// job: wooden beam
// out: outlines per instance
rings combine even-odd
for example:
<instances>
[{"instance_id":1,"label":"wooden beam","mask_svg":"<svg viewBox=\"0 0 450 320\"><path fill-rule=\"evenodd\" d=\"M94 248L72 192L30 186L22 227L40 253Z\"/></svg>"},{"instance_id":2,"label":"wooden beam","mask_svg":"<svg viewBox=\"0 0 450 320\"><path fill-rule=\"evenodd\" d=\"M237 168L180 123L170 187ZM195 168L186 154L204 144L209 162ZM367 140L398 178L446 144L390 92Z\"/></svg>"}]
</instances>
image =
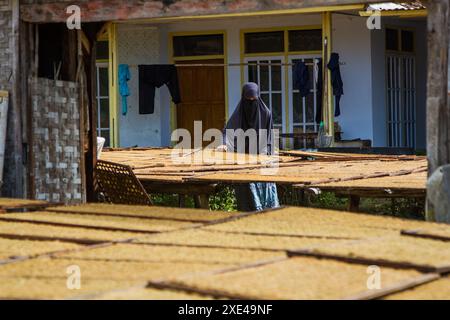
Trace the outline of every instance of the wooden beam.
<instances>
[{"instance_id":1,"label":"wooden beam","mask_svg":"<svg viewBox=\"0 0 450 320\"><path fill-rule=\"evenodd\" d=\"M348 208L349 212L359 212L360 207L361 199L360 197L355 195L351 195L350 197L349 195L349 206Z\"/></svg>"},{"instance_id":2,"label":"wooden beam","mask_svg":"<svg viewBox=\"0 0 450 320\"><path fill-rule=\"evenodd\" d=\"M90 22L130 20L189 16L196 17L208 15L215 19L219 15L236 15L252 13L258 14L275 13L284 14L305 12L303 13L345 10L363 10L362 4L378 2L371 0L268 0L264 1L246 0L225 1L221 0L202 0L198 1L184 0L165 1L147 0L130 0L126 1L116 0L80 0L73 4L80 6L83 23ZM49 3L21 4L21 18L25 21L36 23L66 22L68 16L66 9L69 3L65 1L56 1Z\"/></svg>"},{"instance_id":3,"label":"wooden beam","mask_svg":"<svg viewBox=\"0 0 450 320\"><path fill-rule=\"evenodd\" d=\"M4 171L2 190L2 195L14 198L22 198L24 195L23 152L22 119L21 113L22 109L21 100L21 85L19 27L20 27L19 12L19 0L13 0L9 2L10 19L11 32L5 36L9 39L10 71L3 72L9 74L4 77L6 81L3 81L3 74L0 78L0 86L4 85L6 88L10 89L8 114L7 117L7 134L5 144L5 156ZM2 48L1 55L6 50ZM8 55L8 45L6 51Z\"/></svg>"},{"instance_id":4,"label":"wooden beam","mask_svg":"<svg viewBox=\"0 0 450 320\"><path fill-rule=\"evenodd\" d=\"M334 100L332 84L331 79L331 72L327 66L329 62L333 51L332 26L332 12L324 12L322 17L323 39L324 44L323 49L323 68L325 76L324 79L324 85L323 120L324 122L326 135L331 136L331 146L333 146L335 133L334 126L335 117L334 116Z\"/></svg>"},{"instance_id":5,"label":"wooden beam","mask_svg":"<svg viewBox=\"0 0 450 320\"><path fill-rule=\"evenodd\" d=\"M448 210L450 194L448 187L450 183L450 176L444 166L450 164L450 107L448 103L448 62L449 40L449 18L450 10L448 0L435 0L429 2L428 35L429 39L428 44L429 59L428 57L428 86L427 109L427 133L429 169L429 174L433 178L429 180L428 191L427 219L450 222L450 211ZM438 172L442 172L441 176Z\"/></svg>"},{"instance_id":6,"label":"wooden beam","mask_svg":"<svg viewBox=\"0 0 450 320\"><path fill-rule=\"evenodd\" d=\"M96 60L97 50L96 41L92 41L91 55L89 58L89 70L88 83L90 96L89 111L88 151L85 155L86 177L86 194L88 202L96 202L97 200L95 189L95 179L94 175L97 158L97 125L98 121L97 108L97 83L95 79L97 79Z\"/></svg>"}]
</instances>

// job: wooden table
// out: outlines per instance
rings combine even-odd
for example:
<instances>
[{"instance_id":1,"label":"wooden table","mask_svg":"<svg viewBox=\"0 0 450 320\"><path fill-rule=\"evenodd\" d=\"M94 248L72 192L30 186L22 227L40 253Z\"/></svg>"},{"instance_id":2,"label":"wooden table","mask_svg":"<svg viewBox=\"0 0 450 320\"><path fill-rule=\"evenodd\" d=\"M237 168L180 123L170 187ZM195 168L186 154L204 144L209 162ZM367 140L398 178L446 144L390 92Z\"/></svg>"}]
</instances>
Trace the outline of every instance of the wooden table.
<instances>
[{"instance_id":1,"label":"wooden table","mask_svg":"<svg viewBox=\"0 0 450 320\"><path fill-rule=\"evenodd\" d=\"M53 206L56 204L51 204L45 201L33 200L22 199L4 198L0 198L0 212L6 212L32 210L37 210L44 209L51 206Z\"/></svg>"},{"instance_id":2,"label":"wooden table","mask_svg":"<svg viewBox=\"0 0 450 320\"><path fill-rule=\"evenodd\" d=\"M131 166L133 171L149 193L179 194L181 201L186 196L194 196L198 207L207 208L209 196L215 193L219 185L247 184L253 182L270 182L294 187L301 190L319 189L349 196L352 210L357 210L360 197L413 197L422 198L425 193L427 162L426 157L408 156L389 156L285 151L278 157L238 155L219 152L196 150L175 151L171 149L127 149L107 151L102 154L102 159Z\"/></svg>"},{"instance_id":3,"label":"wooden table","mask_svg":"<svg viewBox=\"0 0 450 320\"><path fill-rule=\"evenodd\" d=\"M108 161L130 166L137 177L149 193L178 194L180 198L180 205L183 205L185 196L193 196L197 208L209 208L209 196L218 191L219 181L190 181L190 178L206 175L212 172L219 172L258 168L263 167L273 162L291 163L302 159L297 157L283 156L279 157L257 156L217 152L210 150L180 150L156 148L152 149L143 148L135 149L117 149L105 150L102 154L102 160Z\"/></svg>"}]
</instances>

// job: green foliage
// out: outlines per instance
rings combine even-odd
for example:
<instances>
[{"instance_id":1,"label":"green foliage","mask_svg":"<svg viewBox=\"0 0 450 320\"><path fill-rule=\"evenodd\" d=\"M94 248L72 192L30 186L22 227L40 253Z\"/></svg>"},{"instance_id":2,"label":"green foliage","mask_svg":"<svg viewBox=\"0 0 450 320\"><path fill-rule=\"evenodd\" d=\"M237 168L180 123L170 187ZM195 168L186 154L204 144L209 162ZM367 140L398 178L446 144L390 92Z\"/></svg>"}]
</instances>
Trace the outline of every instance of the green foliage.
<instances>
[{"instance_id":1,"label":"green foliage","mask_svg":"<svg viewBox=\"0 0 450 320\"><path fill-rule=\"evenodd\" d=\"M232 212L237 211L237 204L234 189L230 187L223 187L220 191L210 197L210 206L211 210L215 211L219 211Z\"/></svg>"},{"instance_id":2,"label":"green foliage","mask_svg":"<svg viewBox=\"0 0 450 320\"><path fill-rule=\"evenodd\" d=\"M424 220L425 216L425 203L424 199L377 199L379 198L372 199L362 198L360 205L360 212L365 213L392 216L403 218L412 219ZM337 196L333 193L326 192L316 196L312 196L308 197L301 192L290 187L280 186L279 189L279 194L282 205L289 206L298 206L337 210L348 210L348 197L341 197Z\"/></svg>"},{"instance_id":3,"label":"green foliage","mask_svg":"<svg viewBox=\"0 0 450 320\"><path fill-rule=\"evenodd\" d=\"M178 195L156 194L152 194L152 200L155 206L170 207L179 207L179 199ZM190 197L186 197L185 203L185 207L188 208L193 208L195 207L194 200Z\"/></svg>"},{"instance_id":4,"label":"green foliage","mask_svg":"<svg viewBox=\"0 0 450 320\"><path fill-rule=\"evenodd\" d=\"M219 211L232 212L237 211L237 205L233 187L222 187L218 192L210 197L210 209L214 211ZM152 194L152 200L155 206L172 207L179 207L180 204L178 195L156 194ZM185 202L184 207L189 208L195 208L195 202L193 197L185 197Z\"/></svg>"},{"instance_id":5,"label":"green foliage","mask_svg":"<svg viewBox=\"0 0 450 320\"><path fill-rule=\"evenodd\" d=\"M412 199L366 199L362 198L360 206L360 211L365 213L394 216L403 218L424 220L425 214L425 205L424 200ZM311 207L336 210L347 210L348 206L348 198L336 196L335 194L326 192L316 196L307 197L301 191L285 186L279 186L278 189L280 201L282 205L289 206ZM232 187L224 186L215 194L210 196L210 210L217 211L233 212L237 211L237 204L234 190ZM169 207L179 207L179 197L176 195L169 195L153 194L152 198L155 205ZM195 208L195 203L193 197L185 197L185 207L190 208Z\"/></svg>"}]
</instances>

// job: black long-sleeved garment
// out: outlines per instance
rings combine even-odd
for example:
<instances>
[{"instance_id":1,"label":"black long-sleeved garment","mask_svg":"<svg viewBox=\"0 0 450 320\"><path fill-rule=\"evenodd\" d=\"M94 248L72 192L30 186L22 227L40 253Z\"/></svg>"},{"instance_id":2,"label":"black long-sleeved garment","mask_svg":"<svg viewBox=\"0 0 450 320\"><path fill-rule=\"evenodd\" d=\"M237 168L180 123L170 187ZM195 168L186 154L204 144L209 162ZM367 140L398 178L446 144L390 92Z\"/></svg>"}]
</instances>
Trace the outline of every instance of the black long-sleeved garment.
<instances>
[{"instance_id":1,"label":"black long-sleeved garment","mask_svg":"<svg viewBox=\"0 0 450 320\"><path fill-rule=\"evenodd\" d=\"M317 63L318 63L318 70L317 89L317 94L316 92L317 100L316 98L317 103L316 118L316 123L319 124L323 121L323 60L319 59Z\"/></svg>"},{"instance_id":2,"label":"black long-sleeved garment","mask_svg":"<svg viewBox=\"0 0 450 320\"><path fill-rule=\"evenodd\" d=\"M168 87L172 97L173 102L177 104L181 103L178 75L176 67L173 65L139 65L139 114L154 114L154 108L155 90L165 85Z\"/></svg>"},{"instance_id":3,"label":"black long-sleeved garment","mask_svg":"<svg viewBox=\"0 0 450 320\"><path fill-rule=\"evenodd\" d=\"M304 62L303 61L299 61L299 62L295 64L293 72L294 72L294 81L293 85L294 89L299 90L301 97L305 97L309 95L311 91L310 81L309 76L309 72L308 68Z\"/></svg>"},{"instance_id":4,"label":"black long-sleeved garment","mask_svg":"<svg viewBox=\"0 0 450 320\"><path fill-rule=\"evenodd\" d=\"M335 96L336 100L335 115L336 117L340 116L341 112L340 105L340 101L343 94L344 96L343 83L340 70L339 54L335 53L332 53L331 56L330 61L328 65L328 68L331 72L331 80L333 88L333 95Z\"/></svg>"}]
</instances>

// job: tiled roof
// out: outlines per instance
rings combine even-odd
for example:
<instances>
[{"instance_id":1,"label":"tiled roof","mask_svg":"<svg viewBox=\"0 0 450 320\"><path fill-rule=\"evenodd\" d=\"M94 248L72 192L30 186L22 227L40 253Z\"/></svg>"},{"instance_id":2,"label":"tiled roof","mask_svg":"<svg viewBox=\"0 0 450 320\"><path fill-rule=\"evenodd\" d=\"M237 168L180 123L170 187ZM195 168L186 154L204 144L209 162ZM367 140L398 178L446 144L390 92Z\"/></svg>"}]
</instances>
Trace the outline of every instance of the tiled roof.
<instances>
[{"instance_id":1,"label":"tiled roof","mask_svg":"<svg viewBox=\"0 0 450 320\"><path fill-rule=\"evenodd\" d=\"M413 1L415 2L408 2L410 3L404 2L400 3L388 2L376 3L368 5L366 10L369 11L387 11L408 10L421 10L426 9L426 7L422 2L418 1Z\"/></svg>"}]
</instances>

